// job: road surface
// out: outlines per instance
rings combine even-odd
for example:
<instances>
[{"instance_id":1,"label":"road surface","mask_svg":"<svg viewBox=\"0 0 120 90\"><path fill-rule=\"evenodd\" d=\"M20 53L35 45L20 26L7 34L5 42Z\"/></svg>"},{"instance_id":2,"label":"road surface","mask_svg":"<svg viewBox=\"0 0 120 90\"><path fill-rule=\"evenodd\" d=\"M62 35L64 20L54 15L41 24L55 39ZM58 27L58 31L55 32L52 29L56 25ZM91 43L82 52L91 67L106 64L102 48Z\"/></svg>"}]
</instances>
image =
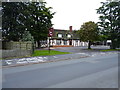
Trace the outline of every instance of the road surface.
<instances>
[{"instance_id":1,"label":"road surface","mask_svg":"<svg viewBox=\"0 0 120 90\"><path fill-rule=\"evenodd\" d=\"M118 88L118 54L110 54L108 55L99 55L92 57L77 59L69 60L54 62L44 63L40 64L36 64L24 66L17 67L3 68L3 80L2 84L3 88Z\"/></svg>"}]
</instances>

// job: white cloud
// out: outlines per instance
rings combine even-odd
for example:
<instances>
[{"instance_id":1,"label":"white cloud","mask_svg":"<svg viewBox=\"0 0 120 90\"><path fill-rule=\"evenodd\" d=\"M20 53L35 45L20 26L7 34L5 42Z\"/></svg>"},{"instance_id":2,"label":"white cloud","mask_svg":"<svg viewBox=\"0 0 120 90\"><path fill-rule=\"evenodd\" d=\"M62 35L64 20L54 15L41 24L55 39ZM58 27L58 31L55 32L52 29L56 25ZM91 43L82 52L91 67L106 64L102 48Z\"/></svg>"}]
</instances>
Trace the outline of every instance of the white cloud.
<instances>
[{"instance_id":1,"label":"white cloud","mask_svg":"<svg viewBox=\"0 0 120 90\"><path fill-rule=\"evenodd\" d=\"M57 13L55 14L53 20L52 18L52 22L54 25L53 27L57 29L69 29L70 24L72 27L73 25L73 29L79 29L81 25L85 22L89 21L93 21L97 22L98 20L98 16L100 15L96 14L96 10L94 9L98 9L101 5L100 2L105 1L107 0L44 0L47 2L47 6L49 6L53 7L53 10L51 10Z\"/></svg>"}]
</instances>

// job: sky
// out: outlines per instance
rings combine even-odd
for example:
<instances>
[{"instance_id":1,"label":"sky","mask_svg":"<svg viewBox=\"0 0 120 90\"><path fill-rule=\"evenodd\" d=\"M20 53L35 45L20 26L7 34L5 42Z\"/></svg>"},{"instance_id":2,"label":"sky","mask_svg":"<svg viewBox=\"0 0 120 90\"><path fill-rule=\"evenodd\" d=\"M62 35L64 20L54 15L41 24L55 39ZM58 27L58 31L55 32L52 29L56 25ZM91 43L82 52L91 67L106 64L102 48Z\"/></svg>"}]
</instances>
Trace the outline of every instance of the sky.
<instances>
[{"instance_id":1,"label":"sky","mask_svg":"<svg viewBox=\"0 0 120 90\"><path fill-rule=\"evenodd\" d=\"M52 20L53 25L54 23L53 28L58 29L63 29L68 30L70 25L71 26L73 27L73 30L79 30L81 26L84 22L92 21L97 22L99 21L99 14L95 13L97 12L96 9L98 9L101 5L100 1L101 2L107 1L105 0L45 0L47 3L47 7L51 7L54 8L50 11L55 12L57 13L55 14L53 19Z\"/></svg>"}]
</instances>

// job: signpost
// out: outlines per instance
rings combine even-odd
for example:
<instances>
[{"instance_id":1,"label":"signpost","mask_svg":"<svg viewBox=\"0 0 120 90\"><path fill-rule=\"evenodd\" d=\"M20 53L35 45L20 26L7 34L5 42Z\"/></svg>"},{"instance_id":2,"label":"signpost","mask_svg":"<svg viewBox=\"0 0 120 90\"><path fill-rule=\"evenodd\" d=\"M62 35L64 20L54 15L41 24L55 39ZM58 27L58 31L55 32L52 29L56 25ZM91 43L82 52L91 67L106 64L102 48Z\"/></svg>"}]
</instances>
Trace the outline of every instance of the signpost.
<instances>
[{"instance_id":1,"label":"signpost","mask_svg":"<svg viewBox=\"0 0 120 90\"><path fill-rule=\"evenodd\" d=\"M53 28L49 28L49 32L48 37L49 43L48 48L50 54L50 37L54 36L53 35L54 29Z\"/></svg>"}]
</instances>

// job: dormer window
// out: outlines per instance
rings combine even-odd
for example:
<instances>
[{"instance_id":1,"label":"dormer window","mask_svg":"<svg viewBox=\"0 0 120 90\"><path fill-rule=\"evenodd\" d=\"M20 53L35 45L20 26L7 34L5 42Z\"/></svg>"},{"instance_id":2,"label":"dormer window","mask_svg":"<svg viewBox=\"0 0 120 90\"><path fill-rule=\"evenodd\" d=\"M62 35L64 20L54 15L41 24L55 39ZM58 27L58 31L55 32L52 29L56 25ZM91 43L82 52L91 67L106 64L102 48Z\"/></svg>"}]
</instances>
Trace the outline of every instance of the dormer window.
<instances>
[{"instance_id":1,"label":"dormer window","mask_svg":"<svg viewBox=\"0 0 120 90\"><path fill-rule=\"evenodd\" d=\"M71 35L69 34L66 36L69 38L71 38Z\"/></svg>"},{"instance_id":2,"label":"dormer window","mask_svg":"<svg viewBox=\"0 0 120 90\"><path fill-rule=\"evenodd\" d=\"M62 38L62 34L58 34L58 37L61 38Z\"/></svg>"}]
</instances>

